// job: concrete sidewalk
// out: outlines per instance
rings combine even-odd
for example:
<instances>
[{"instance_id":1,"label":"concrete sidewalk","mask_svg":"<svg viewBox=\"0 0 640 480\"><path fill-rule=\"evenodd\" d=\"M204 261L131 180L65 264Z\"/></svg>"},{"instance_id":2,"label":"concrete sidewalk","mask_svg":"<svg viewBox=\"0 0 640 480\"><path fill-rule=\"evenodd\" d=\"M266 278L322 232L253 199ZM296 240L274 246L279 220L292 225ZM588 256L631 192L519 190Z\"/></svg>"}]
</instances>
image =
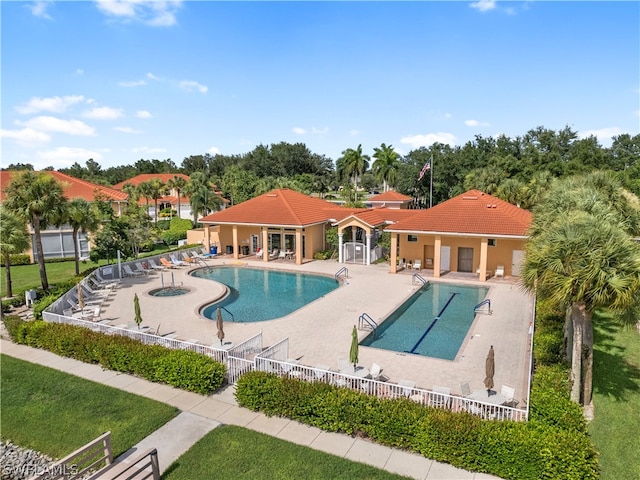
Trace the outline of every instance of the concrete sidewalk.
<instances>
[{"instance_id":1,"label":"concrete sidewalk","mask_svg":"<svg viewBox=\"0 0 640 480\"><path fill-rule=\"evenodd\" d=\"M161 471L165 470L180 456L208 432L220 424L230 424L252 429L291 442L416 479L429 480L497 479L498 477L485 474L470 472L428 459L416 454L394 449L365 440L342 434L327 432L285 418L271 417L239 407L235 399L233 386L227 387L215 394L208 396L187 392L168 386L154 383L133 376L105 370L98 366L59 356L47 351L15 344L3 338L0 342L0 352L13 357L59 370L129 392L166 403L178 408L183 412L123 455L119 460L131 453L155 446L158 450Z\"/></svg>"}]
</instances>

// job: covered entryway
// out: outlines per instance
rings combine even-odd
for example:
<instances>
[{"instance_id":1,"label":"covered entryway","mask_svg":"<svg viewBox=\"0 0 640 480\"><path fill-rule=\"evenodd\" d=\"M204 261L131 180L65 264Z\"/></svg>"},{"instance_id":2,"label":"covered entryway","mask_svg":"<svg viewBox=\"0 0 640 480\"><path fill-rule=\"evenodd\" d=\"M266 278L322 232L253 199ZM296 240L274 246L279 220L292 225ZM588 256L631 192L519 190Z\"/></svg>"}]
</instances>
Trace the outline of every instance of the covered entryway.
<instances>
[{"instance_id":1,"label":"covered entryway","mask_svg":"<svg viewBox=\"0 0 640 480\"><path fill-rule=\"evenodd\" d=\"M343 246L343 263L366 264L366 246L364 243L354 242L346 242Z\"/></svg>"}]
</instances>

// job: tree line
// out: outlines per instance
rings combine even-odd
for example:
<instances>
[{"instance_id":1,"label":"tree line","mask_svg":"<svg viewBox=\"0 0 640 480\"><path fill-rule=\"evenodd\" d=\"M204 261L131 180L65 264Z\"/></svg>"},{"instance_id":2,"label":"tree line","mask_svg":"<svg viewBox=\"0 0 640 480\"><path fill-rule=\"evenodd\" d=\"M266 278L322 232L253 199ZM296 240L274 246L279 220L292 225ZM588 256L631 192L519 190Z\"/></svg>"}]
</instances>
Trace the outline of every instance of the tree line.
<instances>
[{"instance_id":1,"label":"tree line","mask_svg":"<svg viewBox=\"0 0 640 480\"><path fill-rule=\"evenodd\" d=\"M402 156L390 145L383 143L368 155L360 145L348 148L335 160L312 152L302 143L293 144L282 142L268 146L260 145L247 153L234 155L210 154L188 156L178 166L170 159L139 160L133 164L104 169L90 158L83 167L77 163L60 171L72 176L107 186L116 184L143 173L182 173L190 176L197 172L219 187L230 202L236 204L275 188L288 187L305 193L323 196L349 183L364 191L393 189L414 198L415 206L424 208L431 190L434 205L474 187L526 208L532 208L551 180L598 170L612 170L626 189L640 196L640 135L621 134L613 138L611 147L602 147L595 136L580 138L569 126L557 131L538 127L514 138L503 135L492 137L478 136L461 146L452 146L438 143L413 150ZM419 180L419 174L428 161L433 171ZM7 169L34 169L28 164L12 164ZM429 184L433 173L433 185Z\"/></svg>"}]
</instances>

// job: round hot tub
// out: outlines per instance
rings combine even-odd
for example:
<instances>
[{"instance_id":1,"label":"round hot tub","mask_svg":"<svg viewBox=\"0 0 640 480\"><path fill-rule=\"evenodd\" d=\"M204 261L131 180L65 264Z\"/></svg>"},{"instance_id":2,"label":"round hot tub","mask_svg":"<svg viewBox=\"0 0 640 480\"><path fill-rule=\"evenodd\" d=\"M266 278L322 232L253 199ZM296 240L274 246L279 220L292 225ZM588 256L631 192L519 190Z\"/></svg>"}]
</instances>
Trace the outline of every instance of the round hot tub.
<instances>
[{"instance_id":1,"label":"round hot tub","mask_svg":"<svg viewBox=\"0 0 640 480\"><path fill-rule=\"evenodd\" d=\"M162 288L156 289L149 291L149 295L156 297L171 297L183 295L189 293L190 289L183 287L166 287Z\"/></svg>"}]
</instances>

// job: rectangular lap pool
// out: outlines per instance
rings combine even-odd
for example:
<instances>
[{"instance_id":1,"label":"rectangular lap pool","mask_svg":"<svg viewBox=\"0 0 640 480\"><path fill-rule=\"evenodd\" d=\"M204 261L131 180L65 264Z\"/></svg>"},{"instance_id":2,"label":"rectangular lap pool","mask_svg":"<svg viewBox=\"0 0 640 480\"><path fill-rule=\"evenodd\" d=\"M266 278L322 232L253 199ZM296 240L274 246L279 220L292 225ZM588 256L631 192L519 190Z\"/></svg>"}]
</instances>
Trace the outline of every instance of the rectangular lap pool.
<instances>
[{"instance_id":1,"label":"rectangular lap pool","mask_svg":"<svg viewBox=\"0 0 640 480\"><path fill-rule=\"evenodd\" d=\"M435 283L430 283L414 294L386 319L382 323L379 327L362 341L361 345L399 352L416 354L448 360L454 360L462 344L475 317L474 307L485 299L488 288Z\"/></svg>"}]
</instances>

